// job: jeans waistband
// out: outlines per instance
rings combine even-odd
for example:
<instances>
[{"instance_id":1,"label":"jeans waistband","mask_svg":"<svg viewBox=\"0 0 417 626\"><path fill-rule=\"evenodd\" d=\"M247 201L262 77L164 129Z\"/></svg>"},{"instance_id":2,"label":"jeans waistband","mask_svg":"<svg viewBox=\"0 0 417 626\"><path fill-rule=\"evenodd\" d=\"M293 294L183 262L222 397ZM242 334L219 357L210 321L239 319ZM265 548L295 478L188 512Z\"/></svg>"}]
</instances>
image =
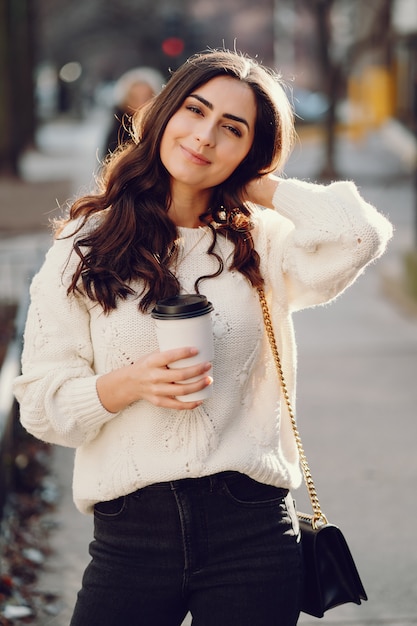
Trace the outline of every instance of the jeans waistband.
<instances>
[{"instance_id":1,"label":"jeans waistband","mask_svg":"<svg viewBox=\"0 0 417 626\"><path fill-rule=\"evenodd\" d=\"M172 491L182 489L195 489L205 491L211 491L223 484L226 479L235 480L246 477L242 474L234 471L225 471L214 474L195 478L186 478L170 481L154 483L145 487L145 489L154 490L163 490Z\"/></svg>"},{"instance_id":2,"label":"jeans waistband","mask_svg":"<svg viewBox=\"0 0 417 626\"><path fill-rule=\"evenodd\" d=\"M214 474L196 478L187 478L170 481L153 483L141 489L151 490L173 491L178 490L188 490L213 491L222 487L225 483L230 485L236 482L245 483L252 483L256 481L248 476L236 471L224 471ZM289 493L286 489L282 492Z\"/></svg>"}]
</instances>

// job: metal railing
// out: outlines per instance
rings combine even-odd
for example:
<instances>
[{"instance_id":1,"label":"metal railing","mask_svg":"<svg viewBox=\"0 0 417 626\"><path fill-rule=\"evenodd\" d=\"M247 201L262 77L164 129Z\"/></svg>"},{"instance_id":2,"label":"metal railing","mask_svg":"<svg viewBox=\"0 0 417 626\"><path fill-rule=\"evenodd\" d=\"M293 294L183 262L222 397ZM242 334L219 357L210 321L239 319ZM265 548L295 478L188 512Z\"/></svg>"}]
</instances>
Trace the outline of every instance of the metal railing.
<instances>
[{"instance_id":1,"label":"metal railing","mask_svg":"<svg viewBox=\"0 0 417 626\"><path fill-rule=\"evenodd\" d=\"M0 371L0 519L12 485L14 457L13 453L14 447L14 433L18 410L17 404L12 391L12 385L15 377L19 375L24 328L29 298L28 291L21 299L17 312L13 337L9 342L7 349Z\"/></svg>"},{"instance_id":2,"label":"metal railing","mask_svg":"<svg viewBox=\"0 0 417 626\"><path fill-rule=\"evenodd\" d=\"M40 266L49 241L48 237L32 235L0 240L0 294L2 303L8 305L17 304L17 311L14 321L14 331L9 341L3 361L0 365L0 521L3 514L4 507L13 484L15 438L17 430L16 426L18 418L18 406L13 394L12 388L15 377L20 374L24 327L26 319L29 301L29 286L31 278Z\"/></svg>"}]
</instances>

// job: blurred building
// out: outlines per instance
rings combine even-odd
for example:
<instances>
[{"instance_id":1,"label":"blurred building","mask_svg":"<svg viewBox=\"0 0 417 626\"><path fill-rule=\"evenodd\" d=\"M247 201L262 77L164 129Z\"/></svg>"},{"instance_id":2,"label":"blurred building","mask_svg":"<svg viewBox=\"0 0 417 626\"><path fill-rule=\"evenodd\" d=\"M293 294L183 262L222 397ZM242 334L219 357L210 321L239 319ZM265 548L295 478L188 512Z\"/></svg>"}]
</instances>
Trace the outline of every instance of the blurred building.
<instances>
[{"instance_id":1,"label":"blurred building","mask_svg":"<svg viewBox=\"0 0 417 626\"><path fill-rule=\"evenodd\" d=\"M396 92L396 110L397 116L417 133L417 4L416 0L396 0L394 4L392 24L395 41L395 70Z\"/></svg>"}]
</instances>

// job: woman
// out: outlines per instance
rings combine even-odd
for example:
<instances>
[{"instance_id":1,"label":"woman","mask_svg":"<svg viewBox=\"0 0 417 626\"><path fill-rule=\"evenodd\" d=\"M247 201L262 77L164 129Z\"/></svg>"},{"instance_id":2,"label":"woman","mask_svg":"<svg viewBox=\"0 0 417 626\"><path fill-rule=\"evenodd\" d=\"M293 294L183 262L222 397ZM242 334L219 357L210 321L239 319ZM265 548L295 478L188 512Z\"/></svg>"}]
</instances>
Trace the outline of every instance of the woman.
<instances>
[{"instance_id":1,"label":"woman","mask_svg":"<svg viewBox=\"0 0 417 626\"><path fill-rule=\"evenodd\" d=\"M367 263L381 255L392 232L389 222L361 198L353 183L338 182L326 187L277 177L273 172L282 168L292 146L293 114L277 77L250 59L224 50L194 56L176 71L164 89L136 118L136 140L108 164L100 193L77 200L31 288L32 300L27 323L22 372L15 385L23 426L39 439L77 448L73 482L75 503L83 513L95 513L95 540L90 544L91 561L86 570L71 626L126 624L175 626L191 611L194 625L291 626L298 621L302 580L299 531L290 491L301 483L298 455L265 333L256 287L265 287L291 397L294 393L296 360L291 312L332 300L357 278ZM214 358L212 379L208 374L210 362L171 370L168 365L196 353L192 347L159 352L151 311L156 301L175 294L202 292L213 305ZM197 392L213 383L212 397L203 401L179 401L176 396Z\"/></svg>"},{"instance_id":2,"label":"woman","mask_svg":"<svg viewBox=\"0 0 417 626\"><path fill-rule=\"evenodd\" d=\"M135 112L161 91L164 81L163 77L156 69L147 67L140 67L129 70L120 77L116 83L114 89L114 109L112 112L112 119L106 134L104 145L104 155L115 151L120 144L130 140L131 136L131 119Z\"/></svg>"}]
</instances>

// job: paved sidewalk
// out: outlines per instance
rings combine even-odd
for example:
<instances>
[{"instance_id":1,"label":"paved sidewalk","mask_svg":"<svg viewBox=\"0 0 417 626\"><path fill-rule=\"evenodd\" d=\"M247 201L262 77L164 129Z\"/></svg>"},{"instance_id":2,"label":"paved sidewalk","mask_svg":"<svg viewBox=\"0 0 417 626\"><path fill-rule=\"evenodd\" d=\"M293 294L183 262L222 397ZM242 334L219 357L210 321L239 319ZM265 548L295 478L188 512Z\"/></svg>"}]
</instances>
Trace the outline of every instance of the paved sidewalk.
<instances>
[{"instance_id":1,"label":"paved sidewalk","mask_svg":"<svg viewBox=\"0 0 417 626\"><path fill-rule=\"evenodd\" d=\"M414 521L417 517L415 490L417 467L415 444L417 437L416 412L417 318L408 315L382 293L385 274L398 278L402 268L401 259L404 252L413 246L414 196L411 173L383 133L375 133L358 146L341 139L339 159L341 175L357 180L364 196L389 215L396 228L396 234L385 257L366 271L359 281L332 305L302 312L294 317L299 348L298 411L300 427L322 505L330 520L342 527L353 552L370 600L360 607L350 605L333 610L320 622L326 626L371 625L407 626L417 623L417 551L414 544ZM51 537L53 553L39 582L39 587L62 595L62 612L40 626L67 626L83 570L88 560L87 547L92 535L91 519L78 513L72 503L71 490L72 450L56 447L54 457L55 476L62 495L56 514L58 529ZM33 180L59 180L64 170L74 192L89 183L103 120L97 115L87 123L69 126L62 123L48 126L42 135L44 153L28 155L25 164L27 178ZM321 161L320 146L316 140L310 139L296 149L287 168L288 175L314 179ZM24 236L28 250L32 239L46 245L45 230L40 228L35 238L31 231ZM296 496L300 508L307 508L305 493L301 490ZM299 623L305 626L317 624L317 620L302 615ZM0 239L0 251L6 242Z\"/></svg>"}]
</instances>

